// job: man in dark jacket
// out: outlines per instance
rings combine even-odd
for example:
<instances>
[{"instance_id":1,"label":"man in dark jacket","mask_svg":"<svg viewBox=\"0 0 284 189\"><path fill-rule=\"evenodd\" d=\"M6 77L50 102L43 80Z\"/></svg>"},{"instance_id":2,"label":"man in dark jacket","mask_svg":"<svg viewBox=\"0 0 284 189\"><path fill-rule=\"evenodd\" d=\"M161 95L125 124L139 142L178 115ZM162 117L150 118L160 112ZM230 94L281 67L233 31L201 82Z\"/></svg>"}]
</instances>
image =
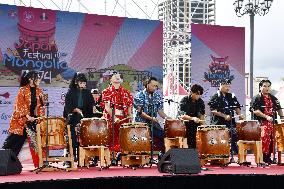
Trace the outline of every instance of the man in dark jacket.
<instances>
[{"instance_id":1,"label":"man in dark jacket","mask_svg":"<svg viewBox=\"0 0 284 189\"><path fill-rule=\"evenodd\" d=\"M235 113L240 116L240 119L243 119L243 116L241 114L240 105L234 93L229 93L231 82L230 80L226 79L222 80L221 80L219 89L211 98L208 104L213 115L211 119L211 124L218 125L226 125L226 127L230 129L231 143L231 153L233 154L238 154L237 141L236 125L235 121L234 116Z\"/></svg>"},{"instance_id":2,"label":"man in dark jacket","mask_svg":"<svg viewBox=\"0 0 284 189\"><path fill-rule=\"evenodd\" d=\"M203 90L202 86L195 84L191 87L191 89L190 94L182 99L180 103L180 111L185 113L186 114L179 116L184 120L188 120L185 122L186 128L186 133L188 148L196 148L196 137L197 127L201 125L199 124L204 124L205 111L205 107L204 102L201 98L202 94L203 94Z\"/></svg>"}]
</instances>

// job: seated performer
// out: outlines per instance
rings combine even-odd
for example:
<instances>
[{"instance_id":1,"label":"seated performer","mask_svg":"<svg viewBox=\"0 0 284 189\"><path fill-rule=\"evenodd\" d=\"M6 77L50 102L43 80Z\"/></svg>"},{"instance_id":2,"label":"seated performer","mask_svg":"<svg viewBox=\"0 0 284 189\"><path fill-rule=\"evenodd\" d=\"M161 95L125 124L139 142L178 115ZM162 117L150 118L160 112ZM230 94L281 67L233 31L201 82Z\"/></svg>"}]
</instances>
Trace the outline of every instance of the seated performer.
<instances>
[{"instance_id":1,"label":"seated performer","mask_svg":"<svg viewBox=\"0 0 284 189\"><path fill-rule=\"evenodd\" d=\"M119 129L122 124L125 123L131 122L132 114L133 98L130 92L121 86L122 80L121 76L120 76L119 72L114 70L110 75L110 86L102 91L102 100L105 106L104 112L104 116L105 116L108 122L110 136L109 147L112 152L120 152L119 133ZM113 159L112 164L116 166L120 158L120 153L117 153L116 159ZM114 134L112 129L114 125ZM114 145L113 142L113 136L114 138Z\"/></svg>"},{"instance_id":2,"label":"seated performer","mask_svg":"<svg viewBox=\"0 0 284 189\"><path fill-rule=\"evenodd\" d=\"M84 74L79 72L74 75L74 76L70 84L69 89L66 95L65 100L65 104L63 116L67 119L70 126L71 136L72 140L72 144L74 156L74 160L77 161L78 157L78 149L79 145L77 137L76 130L77 124L79 124L82 118L90 118L94 116L93 111L93 106L92 106L94 102L92 95L90 91L86 89L87 80Z\"/></svg>"},{"instance_id":3,"label":"seated performer","mask_svg":"<svg viewBox=\"0 0 284 189\"><path fill-rule=\"evenodd\" d=\"M236 123L234 118L234 112L235 110L236 114L240 116L240 119L243 119L243 116L241 114L240 105L234 93L229 93L231 82L230 80L226 79L222 80L221 80L219 89L211 98L208 104L210 108L213 115L211 120L211 124L218 125L225 125L230 129L231 143L231 154L237 154L238 152L237 142Z\"/></svg>"},{"instance_id":4,"label":"seated performer","mask_svg":"<svg viewBox=\"0 0 284 189\"><path fill-rule=\"evenodd\" d=\"M260 93L255 96L251 102L251 107L250 109L255 117L260 123L261 127L261 137L262 143L263 159L265 163L270 164L272 163L271 156L272 151L273 153L274 145L275 136L273 133L273 122L274 120L276 124L277 113L282 119L283 117L283 112L281 108L280 103L277 98L270 93L271 87L271 82L268 80L262 80L259 84L259 91Z\"/></svg>"},{"instance_id":5,"label":"seated performer","mask_svg":"<svg viewBox=\"0 0 284 189\"><path fill-rule=\"evenodd\" d=\"M134 121L136 122L140 122L147 123L151 130L152 122L153 124L153 131L154 139L156 138L158 139L158 143L153 146L158 147L163 151L161 153L164 153L164 130L160 127L159 122L157 118L157 114L159 114L165 120L168 116L164 113L163 108L163 101L161 97L157 92L158 84L159 84L156 78L154 77L150 77L145 83L145 88L144 90L139 92L135 95L134 102Z\"/></svg>"},{"instance_id":6,"label":"seated performer","mask_svg":"<svg viewBox=\"0 0 284 189\"><path fill-rule=\"evenodd\" d=\"M39 160L37 152L36 134L36 118L44 116L45 112L43 100L43 92L39 85L41 81L40 77L38 72L34 71L27 71L22 74L20 81L20 88L15 102L14 109L11 119L10 123L9 134L4 143L3 149L10 149L17 155L18 155L26 139L28 138L30 149L33 161L35 167L39 167Z\"/></svg>"},{"instance_id":7,"label":"seated performer","mask_svg":"<svg viewBox=\"0 0 284 189\"><path fill-rule=\"evenodd\" d=\"M101 118L103 115L103 110L104 110L103 106L102 97L102 93L101 95L98 89L92 89L91 92L94 100L93 109L94 117L96 117Z\"/></svg>"},{"instance_id":8,"label":"seated performer","mask_svg":"<svg viewBox=\"0 0 284 189\"><path fill-rule=\"evenodd\" d=\"M197 127L200 126L200 123L204 124L205 107L204 102L201 98L201 97L203 93L203 89L200 85L194 84L191 88L190 94L182 99L180 103L180 110L181 112L185 112L185 115L181 115L180 118L184 120L189 120L185 122L186 128L186 133L188 148L196 148L196 137Z\"/></svg>"}]
</instances>

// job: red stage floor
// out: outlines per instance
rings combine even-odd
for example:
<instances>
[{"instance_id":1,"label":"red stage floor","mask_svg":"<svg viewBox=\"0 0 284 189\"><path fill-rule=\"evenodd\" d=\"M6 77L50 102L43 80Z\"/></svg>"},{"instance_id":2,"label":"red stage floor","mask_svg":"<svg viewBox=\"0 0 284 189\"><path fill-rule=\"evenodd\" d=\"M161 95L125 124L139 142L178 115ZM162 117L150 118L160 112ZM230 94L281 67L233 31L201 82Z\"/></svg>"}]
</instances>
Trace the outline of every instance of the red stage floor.
<instances>
[{"instance_id":1,"label":"red stage floor","mask_svg":"<svg viewBox=\"0 0 284 189\"><path fill-rule=\"evenodd\" d=\"M107 169L100 171L99 167L83 168L78 168L78 170L74 171L67 172L63 171L51 172L41 172L38 174L31 172L34 168L30 162L22 162L23 168L22 173L17 175L1 176L0 183L11 182L33 181L40 180L46 180L69 179L92 178L100 177L137 176L157 176L170 175L163 173L159 173L156 166L151 167L138 168L134 170L130 168L124 168L120 166L116 167L111 167ZM275 175L279 175L284 174L284 167L282 166L272 165L268 167L257 167L253 162L250 167L244 166L240 166L235 163L228 166L224 168L216 166L211 166L209 165L205 167L210 170L204 171L197 175L222 174L258 174ZM249 161L253 159L251 156L247 158Z\"/></svg>"}]
</instances>

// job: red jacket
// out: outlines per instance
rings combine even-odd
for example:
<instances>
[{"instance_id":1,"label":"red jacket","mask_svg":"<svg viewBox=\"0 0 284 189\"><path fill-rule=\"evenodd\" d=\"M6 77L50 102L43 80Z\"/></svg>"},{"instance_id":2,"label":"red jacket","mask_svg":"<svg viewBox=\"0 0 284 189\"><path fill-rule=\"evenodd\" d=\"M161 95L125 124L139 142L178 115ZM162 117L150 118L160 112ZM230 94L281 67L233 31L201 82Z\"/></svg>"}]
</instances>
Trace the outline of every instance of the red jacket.
<instances>
[{"instance_id":1,"label":"red jacket","mask_svg":"<svg viewBox=\"0 0 284 189\"><path fill-rule=\"evenodd\" d=\"M30 87L31 86L27 85L25 86L20 88L14 105L14 110L11 118L9 132L15 134L19 135L23 135L23 131L27 121L26 115L30 115L31 95ZM45 114L45 109L43 105L42 106L43 98L43 90L37 87L36 90L36 100L37 98L36 114L39 118L39 116L44 116Z\"/></svg>"}]
</instances>

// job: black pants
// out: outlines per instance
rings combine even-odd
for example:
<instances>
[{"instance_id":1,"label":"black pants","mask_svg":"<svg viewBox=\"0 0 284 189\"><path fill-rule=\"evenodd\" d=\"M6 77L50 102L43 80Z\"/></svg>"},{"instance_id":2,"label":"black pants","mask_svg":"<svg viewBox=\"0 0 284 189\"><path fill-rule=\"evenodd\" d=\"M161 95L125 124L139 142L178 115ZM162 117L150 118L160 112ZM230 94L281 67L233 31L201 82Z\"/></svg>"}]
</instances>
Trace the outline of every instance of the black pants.
<instances>
[{"instance_id":1,"label":"black pants","mask_svg":"<svg viewBox=\"0 0 284 189\"><path fill-rule=\"evenodd\" d=\"M230 148L231 153L236 154L238 154L238 148L237 143L238 139L237 134L236 125L233 125L231 129L230 126L227 125L227 127L229 130L230 137L231 143L231 150Z\"/></svg>"},{"instance_id":2,"label":"black pants","mask_svg":"<svg viewBox=\"0 0 284 189\"><path fill-rule=\"evenodd\" d=\"M69 119L68 124L70 125L70 129L71 135L72 144L74 159L76 162L78 159L78 152L79 152L78 150L79 146L78 137L76 132L76 128L77 124L81 122L82 117L81 115L77 113L74 113L67 118Z\"/></svg>"},{"instance_id":3,"label":"black pants","mask_svg":"<svg viewBox=\"0 0 284 189\"><path fill-rule=\"evenodd\" d=\"M187 125L186 128L186 133L188 148L194 148L195 150L196 146L196 138L197 126L195 125Z\"/></svg>"},{"instance_id":4,"label":"black pants","mask_svg":"<svg viewBox=\"0 0 284 189\"><path fill-rule=\"evenodd\" d=\"M23 146L25 141L27 138L26 127L23 131L23 135L19 135L10 133L6 139L4 143L2 148L5 149L11 149L14 153L14 154L18 156L18 155L21 150Z\"/></svg>"},{"instance_id":5,"label":"black pants","mask_svg":"<svg viewBox=\"0 0 284 189\"><path fill-rule=\"evenodd\" d=\"M165 153L164 136L164 131L160 126L158 123L154 123L153 130L153 149L158 151L162 151L160 152ZM150 123L152 122L148 123L150 131L150 137L152 137L151 134L152 136L151 129L152 123Z\"/></svg>"}]
</instances>

